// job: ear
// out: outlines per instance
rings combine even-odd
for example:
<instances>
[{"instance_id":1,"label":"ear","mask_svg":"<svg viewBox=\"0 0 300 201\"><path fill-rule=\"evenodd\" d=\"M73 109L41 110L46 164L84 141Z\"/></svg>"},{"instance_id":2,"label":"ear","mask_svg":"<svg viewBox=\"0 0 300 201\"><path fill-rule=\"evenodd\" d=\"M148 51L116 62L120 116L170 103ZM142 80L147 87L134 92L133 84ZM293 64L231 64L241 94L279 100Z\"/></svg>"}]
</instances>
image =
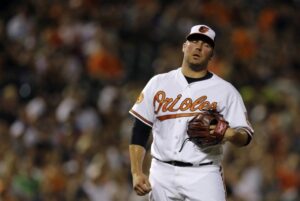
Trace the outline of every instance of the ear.
<instances>
[{"instance_id":1,"label":"ear","mask_svg":"<svg viewBox=\"0 0 300 201\"><path fill-rule=\"evenodd\" d=\"M182 52L186 52L185 51L187 44L186 43L188 42L184 42L182 48Z\"/></svg>"},{"instance_id":2,"label":"ear","mask_svg":"<svg viewBox=\"0 0 300 201\"><path fill-rule=\"evenodd\" d=\"M210 57L210 61L212 59L214 55L214 51L212 51Z\"/></svg>"}]
</instances>

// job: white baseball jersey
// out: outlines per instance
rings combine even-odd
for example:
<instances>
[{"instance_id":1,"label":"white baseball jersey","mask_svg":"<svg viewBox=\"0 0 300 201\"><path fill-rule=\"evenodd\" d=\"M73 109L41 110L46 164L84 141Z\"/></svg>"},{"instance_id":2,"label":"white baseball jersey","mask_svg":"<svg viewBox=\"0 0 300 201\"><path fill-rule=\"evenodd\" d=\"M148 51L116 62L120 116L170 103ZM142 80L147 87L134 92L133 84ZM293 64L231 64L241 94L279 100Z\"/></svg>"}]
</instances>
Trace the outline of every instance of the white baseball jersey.
<instances>
[{"instance_id":1,"label":"white baseball jersey","mask_svg":"<svg viewBox=\"0 0 300 201\"><path fill-rule=\"evenodd\" d=\"M202 150L190 141L186 143L181 151L180 150L184 140L188 138L187 133L187 122L198 112L204 109L215 109L220 112L229 123L229 126L233 128L243 128L252 136L253 130L247 119L246 109L239 93L231 84L214 74L211 78L195 82L189 84L182 73L181 68L169 72L154 76L147 84L143 90L134 106L130 111L131 114L146 124L152 127L153 138L153 142L151 146L151 154L156 158L163 161L167 161L174 160L193 163L203 163L212 161L219 163L221 159L222 151L222 145L217 145L209 149Z\"/></svg>"}]
</instances>

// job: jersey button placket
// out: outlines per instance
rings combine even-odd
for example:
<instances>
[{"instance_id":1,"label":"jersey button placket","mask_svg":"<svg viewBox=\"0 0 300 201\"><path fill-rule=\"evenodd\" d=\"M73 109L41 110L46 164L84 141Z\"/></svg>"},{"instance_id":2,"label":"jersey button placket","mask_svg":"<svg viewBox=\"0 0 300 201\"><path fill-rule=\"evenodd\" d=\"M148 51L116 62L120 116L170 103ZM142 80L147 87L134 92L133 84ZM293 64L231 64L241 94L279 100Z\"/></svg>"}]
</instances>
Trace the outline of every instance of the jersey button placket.
<instances>
[{"instance_id":1,"label":"jersey button placket","mask_svg":"<svg viewBox=\"0 0 300 201\"><path fill-rule=\"evenodd\" d=\"M184 123L184 119L180 117L176 119L174 119L175 123L174 128L175 133L174 134L174 145L175 151L173 151L175 158L178 158L179 156L179 151L181 144L181 135L185 135L182 132L186 125ZM189 85L187 85L181 89L182 100L181 101L190 96L191 91L190 93ZM182 111L178 110L177 113L178 114L182 113ZM189 94L187 97L186 94ZM179 107L179 105L176 106ZM180 104L179 102L178 104Z\"/></svg>"},{"instance_id":2,"label":"jersey button placket","mask_svg":"<svg viewBox=\"0 0 300 201\"><path fill-rule=\"evenodd\" d=\"M176 122L175 127L174 131L175 129L175 133L174 137L175 145L174 144L175 151L173 151L173 154L176 156L174 157L178 157L178 147L180 143L179 137L180 133L179 132L181 129L182 125L182 121L181 119L177 119Z\"/></svg>"},{"instance_id":3,"label":"jersey button placket","mask_svg":"<svg viewBox=\"0 0 300 201\"><path fill-rule=\"evenodd\" d=\"M182 122L183 122L181 118L178 118L176 122L177 122L176 127L176 131L177 131L175 135L176 145L176 151L174 151L174 154L178 156L178 146L180 146L180 142L179 137L180 133L179 132L182 128Z\"/></svg>"},{"instance_id":4,"label":"jersey button placket","mask_svg":"<svg viewBox=\"0 0 300 201\"><path fill-rule=\"evenodd\" d=\"M173 137L174 135L172 142L173 140L174 145L173 143L173 151L174 149L173 154L174 155L176 159L177 155L177 151L178 139L179 138L178 136L178 132L176 132L178 129L178 124L175 124L173 129L172 129L174 133L172 134L174 134Z\"/></svg>"}]
</instances>

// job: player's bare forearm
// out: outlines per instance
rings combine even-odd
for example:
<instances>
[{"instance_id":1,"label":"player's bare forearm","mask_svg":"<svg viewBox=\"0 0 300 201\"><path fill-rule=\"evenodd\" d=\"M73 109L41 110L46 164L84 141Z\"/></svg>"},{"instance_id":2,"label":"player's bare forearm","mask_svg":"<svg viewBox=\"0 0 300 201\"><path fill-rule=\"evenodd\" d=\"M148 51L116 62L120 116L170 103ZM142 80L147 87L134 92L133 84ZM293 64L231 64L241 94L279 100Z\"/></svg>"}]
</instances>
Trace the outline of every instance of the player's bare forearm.
<instances>
[{"instance_id":1,"label":"player's bare forearm","mask_svg":"<svg viewBox=\"0 0 300 201\"><path fill-rule=\"evenodd\" d=\"M146 151L145 148L139 145L131 145L129 146L129 150L131 165L131 170L133 181L133 187L136 193L141 196L146 194L151 191L151 186L149 182L148 178L143 172L143 163Z\"/></svg>"},{"instance_id":2,"label":"player's bare forearm","mask_svg":"<svg viewBox=\"0 0 300 201\"><path fill-rule=\"evenodd\" d=\"M135 145L131 144L130 146L129 144L129 150L131 165L131 173L134 174L142 173L142 168L145 155L146 151L145 148L139 145Z\"/></svg>"},{"instance_id":3,"label":"player's bare forearm","mask_svg":"<svg viewBox=\"0 0 300 201\"><path fill-rule=\"evenodd\" d=\"M244 146L246 145L248 141L248 137L249 137L245 130L242 129L228 128L226 131L224 138L225 141L228 141L237 146Z\"/></svg>"}]
</instances>

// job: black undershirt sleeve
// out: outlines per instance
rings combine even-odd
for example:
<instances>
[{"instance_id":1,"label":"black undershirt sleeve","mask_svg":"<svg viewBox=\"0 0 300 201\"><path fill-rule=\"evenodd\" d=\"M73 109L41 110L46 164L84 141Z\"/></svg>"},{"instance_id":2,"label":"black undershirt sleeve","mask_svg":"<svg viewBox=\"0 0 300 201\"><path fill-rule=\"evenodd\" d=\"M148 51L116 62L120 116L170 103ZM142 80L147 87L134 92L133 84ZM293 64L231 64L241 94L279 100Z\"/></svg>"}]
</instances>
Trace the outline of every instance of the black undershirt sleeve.
<instances>
[{"instance_id":1,"label":"black undershirt sleeve","mask_svg":"<svg viewBox=\"0 0 300 201\"><path fill-rule=\"evenodd\" d=\"M150 132L152 128L141 121L139 119L135 118L135 121L133 126L132 133L131 144L139 145L144 147L146 150L146 146L150 135Z\"/></svg>"}]
</instances>

